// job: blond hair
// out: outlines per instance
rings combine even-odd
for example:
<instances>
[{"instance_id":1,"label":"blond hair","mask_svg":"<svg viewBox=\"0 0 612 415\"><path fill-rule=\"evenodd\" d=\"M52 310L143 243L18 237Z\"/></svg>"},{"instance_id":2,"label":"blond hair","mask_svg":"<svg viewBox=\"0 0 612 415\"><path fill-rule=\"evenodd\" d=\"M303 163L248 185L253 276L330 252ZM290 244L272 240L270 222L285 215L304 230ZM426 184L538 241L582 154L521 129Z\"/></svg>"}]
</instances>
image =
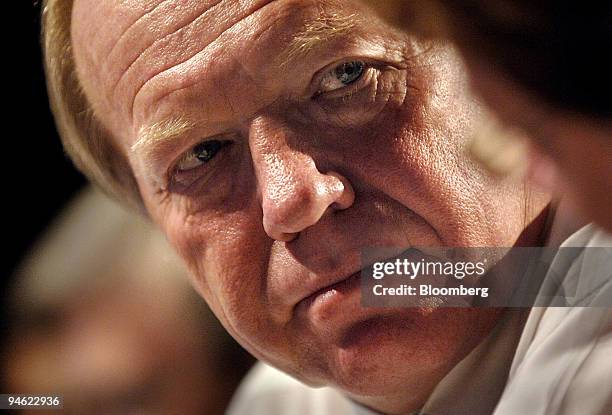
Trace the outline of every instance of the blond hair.
<instances>
[{"instance_id":1,"label":"blond hair","mask_svg":"<svg viewBox=\"0 0 612 415\"><path fill-rule=\"evenodd\" d=\"M110 196L135 208L144 210L140 193L134 175L125 155L117 149L110 133L96 117L79 81L76 71L71 38L71 19L74 0L45 0L42 7L41 36L44 63L50 106L65 151L78 169Z\"/></svg>"}]
</instances>

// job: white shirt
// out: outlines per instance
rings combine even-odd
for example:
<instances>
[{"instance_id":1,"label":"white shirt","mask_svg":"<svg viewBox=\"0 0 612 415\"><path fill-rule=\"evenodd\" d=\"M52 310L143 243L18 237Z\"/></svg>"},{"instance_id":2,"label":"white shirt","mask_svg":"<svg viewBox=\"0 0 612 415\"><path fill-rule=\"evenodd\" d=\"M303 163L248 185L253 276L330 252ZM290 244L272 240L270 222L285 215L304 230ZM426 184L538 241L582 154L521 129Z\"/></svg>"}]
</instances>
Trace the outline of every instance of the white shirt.
<instances>
[{"instance_id":1,"label":"white shirt","mask_svg":"<svg viewBox=\"0 0 612 415\"><path fill-rule=\"evenodd\" d=\"M612 236L588 224L565 241L560 247L586 247L578 257L568 263L562 255L557 256L551 265L549 274L564 275L563 284L557 290L572 293L570 299L562 295L550 299L551 304L569 303L572 307L537 307L532 309L515 354L506 388L494 414L499 415L530 414L534 415L559 414L612 415L612 307ZM545 277L542 291L551 292L547 284L551 280Z\"/></svg>"}]
</instances>

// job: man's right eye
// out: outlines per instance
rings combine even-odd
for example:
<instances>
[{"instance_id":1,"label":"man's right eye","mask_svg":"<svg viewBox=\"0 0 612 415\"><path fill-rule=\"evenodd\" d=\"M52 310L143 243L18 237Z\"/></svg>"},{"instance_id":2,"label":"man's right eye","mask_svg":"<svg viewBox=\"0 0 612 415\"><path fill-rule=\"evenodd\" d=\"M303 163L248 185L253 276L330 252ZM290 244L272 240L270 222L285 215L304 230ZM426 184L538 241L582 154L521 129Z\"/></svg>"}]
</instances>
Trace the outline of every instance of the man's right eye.
<instances>
[{"instance_id":1,"label":"man's right eye","mask_svg":"<svg viewBox=\"0 0 612 415\"><path fill-rule=\"evenodd\" d=\"M187 155L184 156L177 164L176 169L178 172L182 172L194 169L211 161L223 147L229 144L229 141L213 140L209 140L201 143L192 148Z\"/></svg>"}]
</instances>

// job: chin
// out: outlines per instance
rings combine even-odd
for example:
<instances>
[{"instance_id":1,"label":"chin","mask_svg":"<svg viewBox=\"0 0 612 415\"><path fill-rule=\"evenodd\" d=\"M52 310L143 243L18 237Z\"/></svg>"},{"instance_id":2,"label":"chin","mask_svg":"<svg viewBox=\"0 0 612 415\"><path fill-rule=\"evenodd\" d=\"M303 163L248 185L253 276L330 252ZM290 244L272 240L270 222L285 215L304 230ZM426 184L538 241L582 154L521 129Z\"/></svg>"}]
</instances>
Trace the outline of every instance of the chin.
<instances>
[{"instance_id":1,"label":"chin","mask_svg":"<svg viewBox=\"0 0 612 415\"><path fill-rule=\"evenodd\" d=\"M342 341L333 347L331 361L329 365L333 384L353 396L379 396L405 394L407 390L416 391L422 388L425 395L490 332L497 318L497 311L481 309L418 309L401 309L396 315L376 317L354 324L342 337Z\"/></svg>"}]
</instances>

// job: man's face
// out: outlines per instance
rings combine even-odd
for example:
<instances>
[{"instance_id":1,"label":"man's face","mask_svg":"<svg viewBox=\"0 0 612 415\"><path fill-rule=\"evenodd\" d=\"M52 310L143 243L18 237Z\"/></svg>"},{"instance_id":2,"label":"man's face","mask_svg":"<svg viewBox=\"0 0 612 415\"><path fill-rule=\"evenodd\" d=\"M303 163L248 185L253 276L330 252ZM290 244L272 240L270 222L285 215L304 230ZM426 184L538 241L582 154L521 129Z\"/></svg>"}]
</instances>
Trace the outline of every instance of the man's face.
<instances>
[{"instance_id":1,"label":"man's face","mask_svg":"<svg viewBox=\"0 0 612 415\"><path fill-rule=\"evenodd\" d=\"M457 246L512 246L523 228L523 194L513 187L492 182L465 157L464 148L478 111L466 92L463 68L452 51L398 34L366 11L347 1L163 1L127 1L116 3L78 0L73 15L73 41L79 76L99 118L111 131L133 167L149 214L162 228L192 270L195 286L228 330L252 353L311 384L333 384L356 396L413 390L415 396L425 395L489 330L499 313L492 310L417 308L411 310L361 308L358 279L361 250L366 247Z\"/></svg>"}]
</instances>

